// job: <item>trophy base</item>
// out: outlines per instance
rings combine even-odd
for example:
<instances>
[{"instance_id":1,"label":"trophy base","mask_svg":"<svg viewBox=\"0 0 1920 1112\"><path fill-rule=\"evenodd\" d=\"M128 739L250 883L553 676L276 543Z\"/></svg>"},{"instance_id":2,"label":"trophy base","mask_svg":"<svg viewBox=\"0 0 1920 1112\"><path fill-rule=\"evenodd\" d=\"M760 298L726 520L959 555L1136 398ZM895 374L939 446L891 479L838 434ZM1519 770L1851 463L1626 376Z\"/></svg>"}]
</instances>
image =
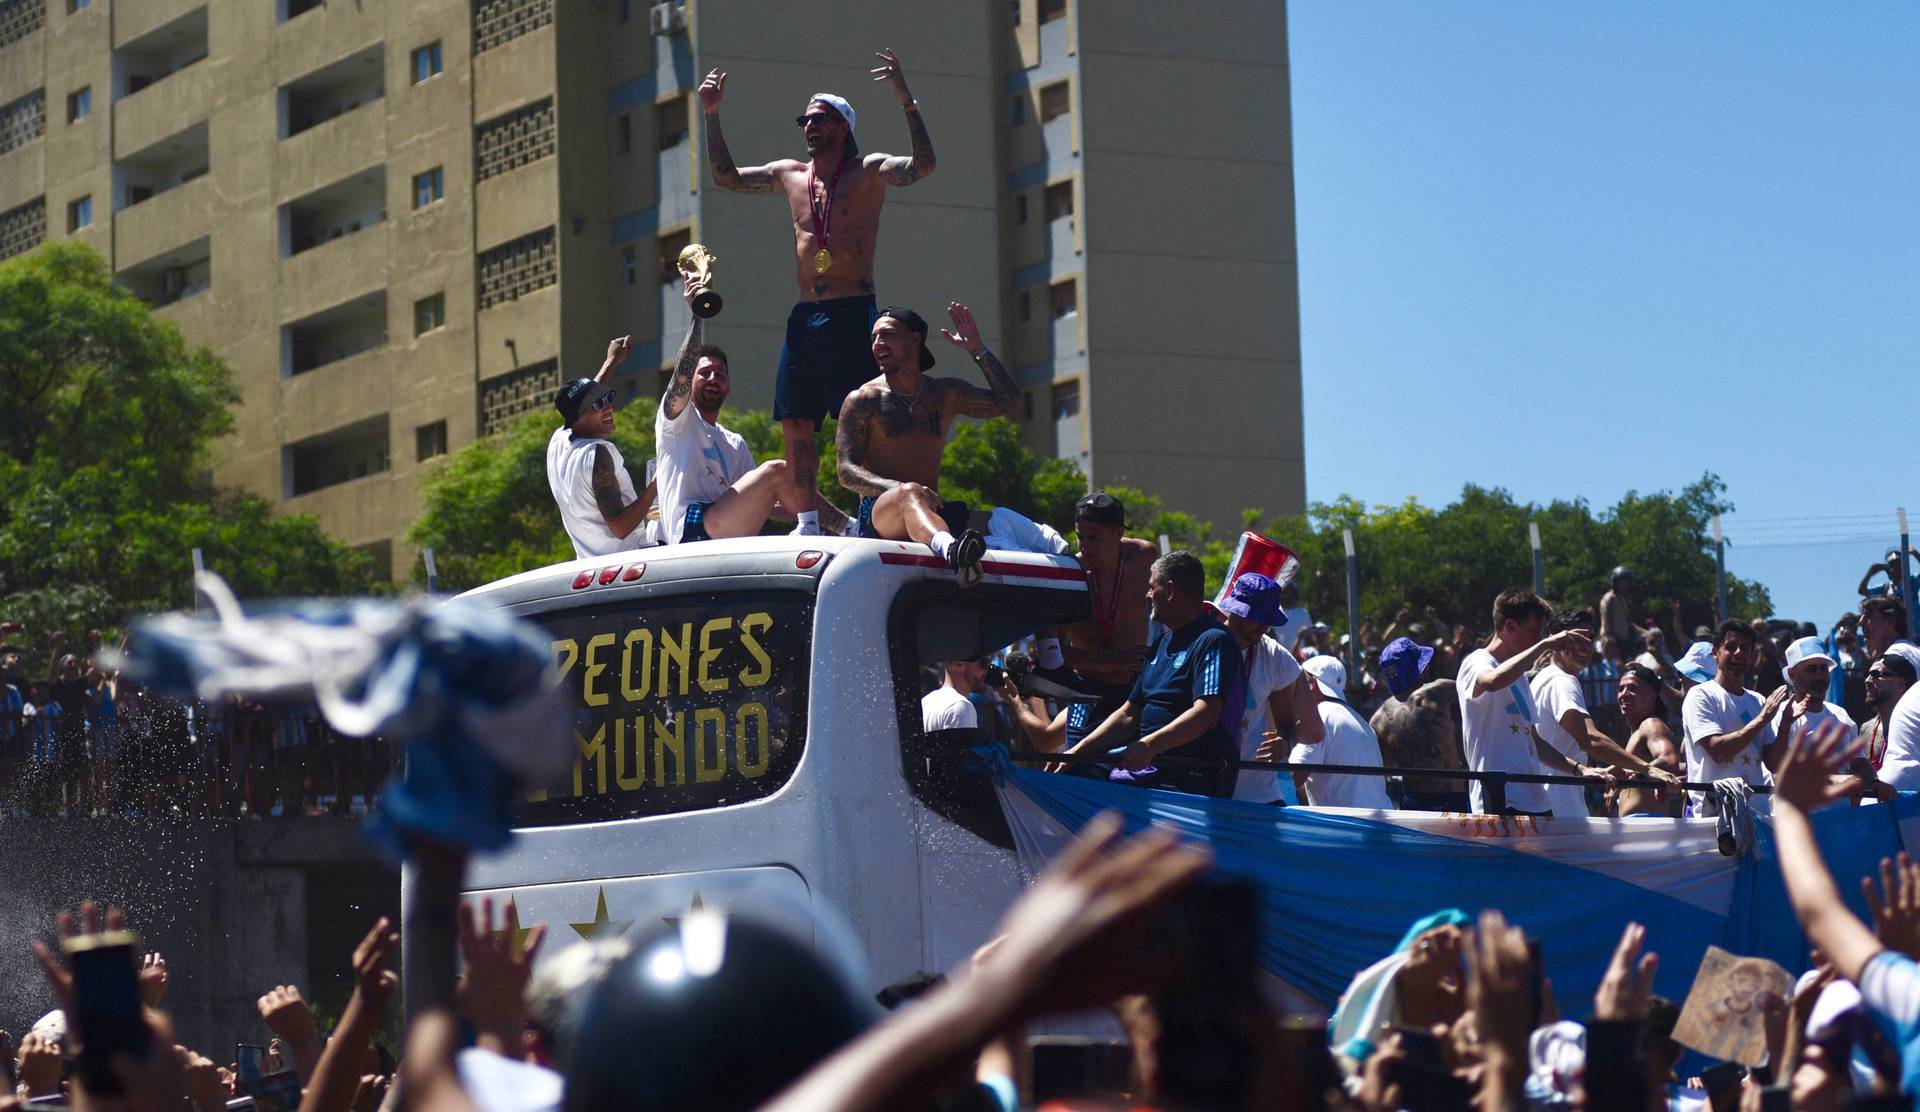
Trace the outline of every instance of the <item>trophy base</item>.
<instances>
[{"instance_id":1,"label":"trophy base","mask_svg":"<svg viewBox=\"0 0 1920 1112\"><path fill-rule=\"evenodd\" d=\"M723 299L716 293L710 290L704 290L694 295L690 303L693 314L702 319L710 319L718 315L723 307Z\"/></svg>"}]
</instances>

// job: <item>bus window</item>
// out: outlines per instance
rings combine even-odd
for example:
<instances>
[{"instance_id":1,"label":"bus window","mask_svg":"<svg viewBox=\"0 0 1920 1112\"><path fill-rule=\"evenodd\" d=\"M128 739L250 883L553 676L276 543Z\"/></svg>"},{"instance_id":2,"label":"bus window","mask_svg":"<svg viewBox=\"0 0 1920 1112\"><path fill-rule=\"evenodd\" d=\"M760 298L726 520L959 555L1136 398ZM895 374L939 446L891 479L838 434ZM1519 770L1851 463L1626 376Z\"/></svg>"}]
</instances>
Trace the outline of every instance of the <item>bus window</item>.
<instances>
[{"instance_id":1,"label":"bus window","mask_svg":"<svg viewBox=\"0 0 1920 1112\"><path fill-rule=\"evenodd\" d=\"M954 659L983 660L1048 627L1087 619L1087 596L1083 592L985 585L962 591L955 585L927 582L904 591L894 606L889 629L904 775L911 791L926 807L996 846L1013 849L1012 838L990 781L979 761L965 752L991 739L1015 748L1027 748L1010 715L1000 715L991 703L981 706L980 729L926 732L922 729L921 697L937 683L933 666Z\"/></svg>"},{"instance_id":2,"label":"bus window","mask_svg":"<svg viewBox=\"0 0 1920 1112\"><path fill-rule=\"evenodd\" d=\"M519 825L540 826L622 819L723 807L769 796L790 778L804 746L813 598L800 591L730 591L723 594L661 595L589 610L575 609L533 615L550 637L554 660L575 711L574 732L578 753L570 774L527 797Z\"/></svg>"}]
</instances>

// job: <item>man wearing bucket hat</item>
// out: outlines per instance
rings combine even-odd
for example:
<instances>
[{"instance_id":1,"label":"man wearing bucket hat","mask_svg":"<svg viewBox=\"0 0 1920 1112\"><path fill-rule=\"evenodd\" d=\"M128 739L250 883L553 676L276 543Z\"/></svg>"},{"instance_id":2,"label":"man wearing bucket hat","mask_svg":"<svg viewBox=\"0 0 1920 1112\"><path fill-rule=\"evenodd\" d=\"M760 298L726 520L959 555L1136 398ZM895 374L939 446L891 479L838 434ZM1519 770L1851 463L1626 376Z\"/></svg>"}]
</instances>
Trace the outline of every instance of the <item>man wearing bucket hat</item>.
<instances>
[{"instance_id":1,"label":"man wearing bucket hat","mask_svg":"<svg viewBox=\"0 0 1920 1112\"><path fill-rule=\"evenodd\" d=\"M1286 747L1297 741L1320 742L1325 736L1319 715L1313 710L1312 684L1299 683L1301 667L1269 632L1286 623L1279 584L1264 574L1249 571L1235 578L1226 596L1211 604L1241 651L1245 677L1245 701L1238 729L1239 749L1242 760L1276 760L1285 757ZM1277 772L1241 770L1232 797L1243 800L1270 804L1283 799Z\"/></svg>"},{"instance_id":2,"label":"man wearing bucket hat","mask_svg":"<svg viewBox=\"0 0 1920 1112\"><path fill-rule=\"evenodd\" d=\"M1324 654L1311 657L1301 668L1317 690L1314 712L1321 721L1323 739L1315 743L1303 742L1294 746L1290 755L1291 763L1380 767L1381 759L1380 743L1365 719L1346 702L1346 669L1335 655ZM1311 805L1392 810L1383 776L1306 772L1297 769L1292 773L1301 799Z\"/></svg>"},{"instance_id":3,"label":"man wearing bucket hat","mask_svg":"<svg viewBox=\"0 0 1920 1112\"><path fill-rule=\"evenodd\" d=\"M1834 661L1826 652L1821 638L1809 636L1792 641L1785 650L1786 678L1792 691L1784 736L1790 745L1797 744L1801 737L1827 720L1839 721L1849 744L1858 732L1858 726L1844 707L1826 700Z\"/></svg>"},{"instance_id":4,"label":"man wearing bucket hat","mask_svg":"<svg viewBox=\"0 0 1920 1112\"><path fill-rule=\"evenodd\" d=\"M818 460L813 435L825 417L839 413L844 398L872 374L866 350L868 333L878 317L873 273L880 215L889 186L906 187L934 172L936 157L918 106L895 54L890 49L876 54L882 63L870 72L890 88L904 112L912 147L912 155L860 154L856 133L857 113L846 98L832 93L814 93L797 119L809 160L781 159L759 166L736 166L718 117L729 75L717 69L709 73L699 88L711 175L717 186L739 193L783 195L788 202L795 232L797 281L801 300L790 311L775 386L774 417L781 422L789 466L807 495L814 495Z\"/></svg>"},{"instance_id":5,"label":"man wearing bucket hat","mask_svg":"<svg viewBox=\"0 0 1920 1112\"><path fill-rule=\"evenodd\" d=\"M647 521L656 489L650 485L638 495L618 448L608 438L615 428L614 392L606 381L632 348L629 336L611 340L604 363L594 377L574 379L561 387L552 401L563 422L550 438L545 462L549 485L577 557L600 556L657 542L657 522Z\"/></svg>"},{"instance_id":6,"label":"man wearing bucket hat","mask_svg":"<svg viewBox=\"0 0 1920 1112\"><path fill-rule=\"evenodd\" d=\"M1435 655L1435 649L1420 645L1408 636L1390 641L1381 651L1380 670L1390 696L1372 715L1370 724L1377 737L1385 763L1399 768L1464 769L1454 680L1439 678L1423 685L1419 682ZM1465 812L1471 809L1465 781L1439 778L1404 777L1403 808L1437 812Z\"/></svg>"}]
</instances>

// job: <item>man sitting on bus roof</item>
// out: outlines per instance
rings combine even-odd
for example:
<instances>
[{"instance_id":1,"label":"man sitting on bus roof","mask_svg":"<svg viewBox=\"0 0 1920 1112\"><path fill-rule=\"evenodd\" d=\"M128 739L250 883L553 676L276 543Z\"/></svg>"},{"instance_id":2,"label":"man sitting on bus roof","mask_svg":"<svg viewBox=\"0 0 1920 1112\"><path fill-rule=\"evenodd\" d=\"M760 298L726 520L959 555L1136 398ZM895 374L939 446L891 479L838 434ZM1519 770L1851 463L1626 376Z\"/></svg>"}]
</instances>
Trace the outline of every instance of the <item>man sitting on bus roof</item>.
<instances>
[{"instance_id":1,"label":"man sitting on bus roof","mask_svg":"<svg viewBox=\"0 0 1920 1112\"><path fill-rule=\"evenodd\" d=\"M955 301L947 307L955 331L941 330L949 342L967 352L981 368L989 386L985 390L957 378L927 376L936 359L926 345L928 325L915 311L891 306L881 312L871 331L871 352L880 373L847 397L840 411L836 441L838 479L845 488L860 495L859 535L924 543L953 569L963 587L981 579L980 561L990 546L1062 554L1067 546L1056 532L1008 510L976 511L959 502L943 501L937 493L941 456L951 424L961 416L985 419L1012 413L1022 396L1013 378L981 339L972 312Z\"/></svg>"},{"instance_id":2,"label":"man sitting on bus roof","mask_svg":"<svg viewBox=\"0 0 1920 1112\"><path fill-rule=\"evenodd\" d=\"M657 523L647 520L656 493L653 484L637 495L619 450L608 438L614 429L614 392L606 381L631 350L631 338L623 336L610 341L604 363L594 377L571 380L556 393L553 404L564 422L550 437L546 460L548 482L577 557L601 556L658 542Z\"/></svg>"},{"instance_id":3,"label":"man sitting on bus roof","mask_svg":"<svg viewBox=\"0 0 1920 1112\"><path fill-rule=\"evenodd\" d=\"M776 459L757 465L744 437L718 423L719 413L731 391L727 354L717 346L704 343L704 319L694 315L656 414L656 480L660 494L661 520L668 544L757 535L770 517L798 517L797 532L818 534L823 516L827 530L840 534L848 524L845 515L821 498L818 509L791 513L788 508L812 504L813 498L795 484L786 460ZM682 296L692 297L693 278L687 278Z\"/></svg>"}]
</instances>

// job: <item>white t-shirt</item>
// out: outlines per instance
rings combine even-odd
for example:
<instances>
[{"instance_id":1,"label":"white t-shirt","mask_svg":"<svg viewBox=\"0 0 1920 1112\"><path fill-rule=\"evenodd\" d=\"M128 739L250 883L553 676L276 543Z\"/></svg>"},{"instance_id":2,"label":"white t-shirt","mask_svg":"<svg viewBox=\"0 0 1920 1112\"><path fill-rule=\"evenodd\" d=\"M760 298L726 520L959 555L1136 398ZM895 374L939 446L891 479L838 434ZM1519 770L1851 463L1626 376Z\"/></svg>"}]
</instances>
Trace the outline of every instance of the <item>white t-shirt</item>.
<instances>
[{"instance_id":1,"label":"white t-shirt","mask_svg":"<svg viewBox=\"0 0 1920 1112\"><path fill-rule=\"evenodd\" d=\"M656 413L656 478L662 525L669 544L681 542L685 511L691 503L711 503L719 499L731 485L756 467L754 458L744 439L723 426L707 422L689 399L676 419L667 418L665 399Z\"/></svg>"},{"instance_id":2,"label":"white t-shirt","mask_svg":"<svg viewBox=\"0 0 1920 1112\"><path fill-rule=\"evenodd\" d=\"M1301 675L1299 663L1270 633L1254 645L1246 679L1246 707L1240 735L1240 759L1253 761L1265 735L1273 727L1268 698L1274 693L1288 689ZM1282 797L1277 772L1242 769L1237 777L1233 798L1265 803Z\"/></svg>"},{"instance_id":3,"label":"white t-shirt","mask_svg":"<svg viewBox=\"0 0 1920 1112\"><path fill-rule=\"evenodd\" d=\"M576 557L600 556L642 547L654 539L646 528L636 528L625 538L616 537L605 521L592 492L592 477L596 447L604 446L610 454L623 503L631 505L637 495L619 449L610 441L596 438L574 438L570 429L562 425L549 440L546 462L550 490L559 508L564 527L575 548Z\"/></svg>"},{"instance_id":4,"label":"white t-shirt","mask_svg":"<svg viewBox=\"0 0 1920 1112\"><path fill-rule=\"evenodd\" d=\"M1578 711L1582 716L1591 717L1579 677L1560 668L1557 664L1550 663L1529 681L1538 730L1543 739L1557 751L1576 764L1586 763L1586 753L1575 738L1561 726L1561 719L1570 710ZM1584 788L1575 785L1555 784L1546 786L1555 818L1584 819L1590 817Z\"/></svg>"},{"instance_id":5,"label":"white t-shirt","mask_svg":"<svg viewBox=\"0 0 1920 1112\"><path fill-rule=\"evenodd\" d=\"M1725 763L1714 760L1700 741L1708 737L1722 735L1745 726L1758 715L1763 705L1761 697L1749 688L1737 696L1729 693L1716 679L1695 686L1686 694L1682 709L1688 781L1705 782L1739 776L1755 786L1772 782L1762 757L1762 749L1773 740L1773 725L1769 722L1752 744ZM1694 815L1716 814L1706 792L1689 792Z\"/></svg>"},{"instance_id":6,"label":"white t-shirt","mask_svg":"<svg viewBox=\"0 0 1920 1112\"><path fill-rule=\"evenodd\" d=\"M1898 701L1889 717L1886 749L1879 775L1881 780L1901 791L1920 791L1920 684L1914 684Z\"/></svg>"},{"instance_id":7,"label":"white t-shirt","mask_svg":"<svg viewBox=\"0 0 1920 1112\"><path fill-rule=\"evenodd\" d=\"M1507 688L1473 696L1474 681L1479 674L1497 669L1501 665L1489 649L1481 648L1469 654L1462 662L1457 675L1457 695L1461 711L1463 749L1469 770L1535 774L1542 773L1533 741L1533 704L1529 682L1523 674ZM1506 787L1507 807L1534 813L1550 812L1552 804L1543 784L1509 783ZM1484 812L1484 787L1477 779L1469 784L1470 802L1475 812Z\"/></svg>"},{"instance_id":8,"label":"white t-shirt","mask_svg":"<svg viewBox=\"0 0 1920 1112\"><path fill-rule=\"evenodd\" d=\"M1844 729L1844 743L1850 744L1858 734L1858 727L1844 707L1833 702L1823 700L1821 709L1806 715L1796 717L1791 726L1788 741L1797 745L1809 732L1829 720L1838 721Z\"/></svg>"},{"instance_id":9,"label":"white t-shirt","mask_svg":"<svg viewBox=\"0 0 1920 1112\"><path fill-rule=\"evenodd\" d=\"M1319 743L1294 745L1290 758L1294 763L1366 766L1380 766L1382 761L1378 740L1367 721L1342 702L1323 698L1318 707L1326 738ZM1304 786L1306 800L1310 805L1381 809L1392 809L1383 777L1315 772L1306 775Z\"/></svg>"},{"instance_id":10,"label":"white t-shirt","mask_svg":"<svg viewBox=\"0 0 1920 1112\"><path fill-rule=\"evenodd\" d=\"M969 699L952 688L944 684L923 696L922 704L923 731L930 733L939 730L978 727L978 713Z\"/></svg>"},{"instance_id":11,"label":"white t-shirt","mask_svg":"<svg viewBox=\"0 0 1920 1112\"><path fill-rule=\"evenodd\" d=\"M1291 651L1297 651L1299 640L1312 625L1311 615L1305 605L1283 609L1286 623L1270 634L1284 647Z\"/></svg>"}]
</instances>

